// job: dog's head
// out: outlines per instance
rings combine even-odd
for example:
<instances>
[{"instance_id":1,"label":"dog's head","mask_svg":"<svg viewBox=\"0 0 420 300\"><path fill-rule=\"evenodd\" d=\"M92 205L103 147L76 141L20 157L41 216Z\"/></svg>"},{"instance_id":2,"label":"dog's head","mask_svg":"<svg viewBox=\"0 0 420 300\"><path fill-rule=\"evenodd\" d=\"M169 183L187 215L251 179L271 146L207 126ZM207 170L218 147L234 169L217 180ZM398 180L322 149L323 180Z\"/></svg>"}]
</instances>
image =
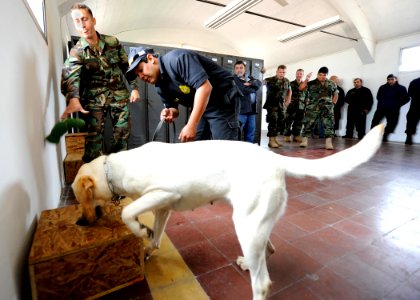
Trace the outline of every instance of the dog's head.
<instances>
[{"instance_id":1,"label":"dog's head","mask_svg":"<svg viewBox=\"0 0 420 300\"><path fill-rule=\"evenodd\" d=\"M97 219L95 208L94 191L94 181L92 177L88 176L81 176L76 178L72 186L77 201L81 204L83 212L83 216L78 220L76 224L84 226L84 225L88 225L94 223Z\"/></svg>"},{"instance_id":2,"label":"dog's head","mask_svg":"<svg viewBox=\"0 0 420 300\"><path fill-rule=\"evenodd\" d=\"M77 222L78 225L86 225L93 224L101 215L101 211L99 206L97 206L99 200L104 199L104 196L109 196L109 191L107 187L103 182L105 180L103 175L104 171L101 167L100 158L89 163L83 165L79 170L72 185L72 188L77 201L79 202L82 208L83 216Z\"/></svg>"}]
</instances>

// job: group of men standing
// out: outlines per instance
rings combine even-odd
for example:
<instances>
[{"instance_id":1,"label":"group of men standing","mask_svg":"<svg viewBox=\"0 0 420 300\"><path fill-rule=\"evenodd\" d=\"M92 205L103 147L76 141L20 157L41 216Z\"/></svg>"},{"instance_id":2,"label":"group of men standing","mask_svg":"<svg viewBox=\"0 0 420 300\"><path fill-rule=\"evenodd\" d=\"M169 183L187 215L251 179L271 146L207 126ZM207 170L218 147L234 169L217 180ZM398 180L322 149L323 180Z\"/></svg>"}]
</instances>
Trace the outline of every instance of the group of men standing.
<instances>
[{"instance_id":1,"label":"group of men standing","mask_svg":"<svg viewBox=\"0 0 420 300\"><path fill-rule=\"evenodd\" d=\"M277 69L276 75L265 79L265 84L267 88L266 101L264 107L267 111L266 119L268 126L269 147L278 148L282 144L275 138L280 134L284 134L284 141L289 142L295 141L300 143L300 147L308 147L308 138L312 136L317 126L321 127L322 133L325 138L325 149L333 150L332 140L339 128L339 121L341 117L341 110L344 103L348 103L346 131L344 138L353 138L355 128L358 138L362 139L366 132L366 117L373 105L373 97L370 89L364 86L361 78L354 78L354 87L345 94L344 90L339 86L340 81L337 76L332 76L327 80L328 67L321 67L317 74L317 78L310 81L311 73L309 73L303 81L304 70L299 68L296 72L296 79L291 82L285 77L286 66L280 65ZM407 115L406 144L412 145L412 137L416 132L416 128L419 121L419 92L420 78L412 81L408 90L404 86L399 84L395 75L391 74L387 76L387 83L380 87L377 94L378 103L371 125L371 129L379 124L384 117L387 121L383 141L388 141L389 134L393 133L398 123L400 108L412 99L410 110Z\"/></svg>"},{"instance_id":2,"label":"group of men standing","mask_svg":"<svg viewBox=\"0 0 420 300\"><path fill-rule=\"evenodd\" d=\"M284 134L286 143L293 140L299 142L301 147L308 147L308 140L319 121L322 126L326 138L325 149L333 150L332 139L335 135L334 128L334 106L338 99L339 91L335 82L327 78L328 72L328 67L321 67L317 74L317 78L310 81L312 73L309 73L303 81L304 69L297 70L295 80L291 82L285 77L286 70L286 66L280 65L277 69L276 75L265 79L266 89L267 87L266 101L263 108L267 110L267 115L266 119L268 126L269 147L277 148L281 145L276 138L279 134Z\"/></svg>"}]
</instances>

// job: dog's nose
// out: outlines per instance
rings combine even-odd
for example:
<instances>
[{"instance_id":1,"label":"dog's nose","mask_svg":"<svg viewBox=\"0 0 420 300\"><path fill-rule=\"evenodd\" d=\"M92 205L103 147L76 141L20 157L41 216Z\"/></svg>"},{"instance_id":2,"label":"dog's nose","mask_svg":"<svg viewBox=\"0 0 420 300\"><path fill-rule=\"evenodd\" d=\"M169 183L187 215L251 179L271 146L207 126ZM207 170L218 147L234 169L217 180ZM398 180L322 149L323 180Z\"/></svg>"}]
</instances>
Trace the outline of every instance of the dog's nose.
<instances>
[{"instance_id":1,"label":"dog's nose","mask_svg":"<svg viewBox=\"0 0 420 300\"><path fill-rule=\"evenodd\" d=\"M102 210L100 206L96 206L95 208L95 212L96 218L94 222L90 223L89 222L85 216L83 216L76 221L76 225L83 226L88 226L92 224L97 220L102 217Z\"/></svg>"}]
</instances>

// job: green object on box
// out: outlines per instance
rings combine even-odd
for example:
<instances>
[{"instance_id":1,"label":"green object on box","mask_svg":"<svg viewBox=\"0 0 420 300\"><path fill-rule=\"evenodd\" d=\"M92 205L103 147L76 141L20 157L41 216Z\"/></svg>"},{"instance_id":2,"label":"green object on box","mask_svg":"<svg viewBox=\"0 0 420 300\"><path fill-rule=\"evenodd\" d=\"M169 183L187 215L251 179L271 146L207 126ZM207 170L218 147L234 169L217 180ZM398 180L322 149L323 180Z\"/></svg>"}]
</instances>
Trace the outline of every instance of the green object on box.
<instances>
[{"instance_id":1,"label":"green object on box","mask_svg":"<svg viewBox=\"0 0 420 300\"><path fill-rule=\"evenodd\" d=\"M50 133L46 138L46 140L52 143L59 143L61 136L62 136L68 132L71 128L75 128L79 129L85 126L85 122L83 119L75 118L70 118L63 121L58 122L52 129Z\"/></svg>"}]
</instances>

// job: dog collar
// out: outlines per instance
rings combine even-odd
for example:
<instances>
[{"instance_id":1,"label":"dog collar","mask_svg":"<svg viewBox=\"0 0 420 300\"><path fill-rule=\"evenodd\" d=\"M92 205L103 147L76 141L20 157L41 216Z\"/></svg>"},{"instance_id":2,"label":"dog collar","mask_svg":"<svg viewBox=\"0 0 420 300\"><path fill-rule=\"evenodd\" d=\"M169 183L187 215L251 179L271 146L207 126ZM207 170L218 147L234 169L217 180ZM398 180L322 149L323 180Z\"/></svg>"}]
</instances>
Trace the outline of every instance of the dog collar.
<instances>
[{"instance_id":1,"label":"dog collar","mask_svg":"<svg viewBox=\"0 0 420 300\"><path fill-rule=\"evenodd\" d=\"M116 193L114 187L112 183L112 175L110 167L108 161L108 156L105 156L104 165L104 169L107 183L112 195L111 201L117 206L120 204L120 200L121 200L126 197L124 196L122 196Z\"/></svg>"}]
</instances>

